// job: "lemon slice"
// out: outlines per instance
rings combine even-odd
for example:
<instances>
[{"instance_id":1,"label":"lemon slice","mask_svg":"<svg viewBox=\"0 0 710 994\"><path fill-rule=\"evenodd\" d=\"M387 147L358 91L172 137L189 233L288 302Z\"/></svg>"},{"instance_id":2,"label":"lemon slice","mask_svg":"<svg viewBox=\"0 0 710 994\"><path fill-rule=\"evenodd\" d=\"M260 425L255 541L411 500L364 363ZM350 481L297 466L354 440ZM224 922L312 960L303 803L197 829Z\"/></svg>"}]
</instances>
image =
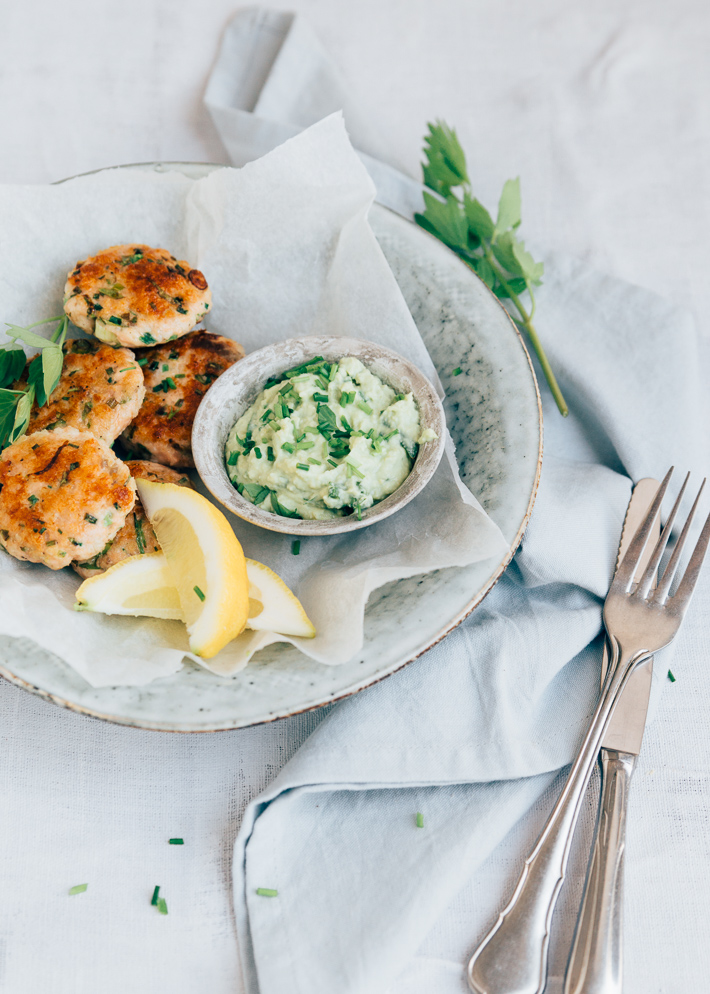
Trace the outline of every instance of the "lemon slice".
<instances>
[{"instance_id":1,"label":"lemon slice","mask_svg":"<svg viewBox=\"0 0 710 994\"><path fill-rule=\"evenodd\" d=\"M243 551L226 518L212 503L195 491L172 484L136 479L140 499L165 555L187 627L191 651L200 657L211 658L244 629L248 615L248 582Z\"/></svg>"},{"instance_id":2,"label":"lemon slice","mask_svg":"<svg viewBox=\"0 0 710 994\"><path fill-rule=\"evenodd\" d=\"M249 582L249 616L246 627L256 630L272 631L279 634L310 638L315 637L316 630L299 601L279 576L265 565L256 561L247 559L247 574Z\"/></svg>"},{"instance_id":3,"label":"lemon slice","mask_svg":"<svg viewBox=\"0 0 710 994\"><path fill-rule=\"evenodd\" d=\"M108 614L152 617L171 620L182 620L183 616L178 592L165 556L160 552L126 558L104 572L85 580L76 592L76 609Z\"/></svg>"},{"instance_id":4,"label":"lemon slice","mask_svg":"<svg viewBox=\"0 0 710 994\"><path fill-rule=\"evenodd\" d=\"M184 620L178 592L174 585L171 571L163 552L126 558L103 573L85 580L76 592L76 609L111 614L154 617L163 619ZM246 625L248 629L272 631L279 634L308 638L313 638L316 633L300 602L277 574L261 563L247 559L246 564L248 581L249 615Z\"/></svg>"}]
</instances>

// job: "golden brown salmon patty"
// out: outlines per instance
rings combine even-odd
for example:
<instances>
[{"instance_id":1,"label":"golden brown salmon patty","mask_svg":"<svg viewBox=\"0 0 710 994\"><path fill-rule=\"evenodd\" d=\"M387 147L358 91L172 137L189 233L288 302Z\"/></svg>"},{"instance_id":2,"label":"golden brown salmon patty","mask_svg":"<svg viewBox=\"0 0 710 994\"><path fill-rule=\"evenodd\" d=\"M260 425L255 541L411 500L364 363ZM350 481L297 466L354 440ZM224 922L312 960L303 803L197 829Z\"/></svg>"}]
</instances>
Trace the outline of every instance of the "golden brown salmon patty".
<instances>
[{"instance_id":1,"label":"golden brown salmon patty","mask_svg":"<svg viewBox=\"0 0 710 994\"><path fill-rule=\"evenodd\" d=\"M122 528L101 552L91 560L72 564L75 571L83 578L94 576L129 557L159 551L159 545L152 527L146 516L138 495L133 510L129 513ZM133 478L141 478L191 487L191 482L187 476L154 462L144 461L129 461L125 463Z\"/></svg>"},{"instance_id":2,"label":"golden brown salmon patty","mask_svg":"<svg viewBox=\"0 0 710 994\"><path fill-rule=\"evenodd\" d=\"M145 389L142 371L132 351L122 348L113 348L83 339L76 339L66 342L63 348L65 358L60 379L46 406L33 406L28 432L67 426L90 432L110 445L128 425L139 411L145 394ZM29 362L41 361L39 355Z\"/></svg>"},{"instance_id":3,"label":"golden brown salmon patty","mask_svg":"<svg viewBox=\"0 0 710 994\"><path fill-rule=\"evenodd\" d=\"M15 558L43 564L57 571L74 560L91 558L102 550L121 528L134 505L136 488L128 467L117 458L107 445L90 434L71 427L58 428L27 435L3 450L0 456L0 545Z\"/></svg>"},{"instance_id":4,"label":"golden brown salmon patty","mask_svg":"<svg viewBox=\"0 0 710 994\"><path fill-rule=\"evenodd\" d=\"M178 260L166 250L133 244L114 246L77 264L68 277L64 292L65 300L64 309L72 323L106 343L133 347L154 345L179 338L188 333L205 316L211 304L211 293L204 275L183 260Z\"/></svg>"},{"instance_id":5,"label":"golden brown salmon patty","mask_svg":"<svg viewBox=\"0 0 710 994\"><path fill-rule=\"evenodd\" d=\"M191 447L192 426L197 409L206 391L219 375L244 356L243 347L230 339L203 331L196 331L178 341L155 348L135 351L139 360L148 359L143 367L146 389L146 395L141 409L132 423L121 436L121 442L129 453L138 458L147 458L175 468L188 468L194 466Z\"/></svg>"}]
</instances>

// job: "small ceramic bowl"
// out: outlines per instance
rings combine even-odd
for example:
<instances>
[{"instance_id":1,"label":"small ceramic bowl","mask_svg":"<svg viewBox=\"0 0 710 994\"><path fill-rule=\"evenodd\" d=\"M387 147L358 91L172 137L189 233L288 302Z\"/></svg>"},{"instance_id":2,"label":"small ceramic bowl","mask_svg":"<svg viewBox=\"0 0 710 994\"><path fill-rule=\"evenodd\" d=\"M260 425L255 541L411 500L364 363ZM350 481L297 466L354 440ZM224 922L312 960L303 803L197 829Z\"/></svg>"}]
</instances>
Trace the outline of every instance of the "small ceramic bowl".
<instances>
[{"instance_id":1,"label":"small ceramic bowl","mask_svg":"<svg viewBox=\"0 0 710 994\"><path fill-rule=\"evenodd\" d=\"M192 433L192 448L197 471L208 489L221 504L244 520L268 530L294 535L330 535L363 528L387 517L404 506L418 494L434 474L443 453L446 427L442 405L433 386L412 363L390 350L373 343L346 338L305 337L285 341L257 350L232 366L217 379L206 394L197 412ZM395 492L362 513L361 520L354 514L323 521L287 518L259 508L242 497L235 488L227 473L224 454L227 437L235 422L254 402L268 380L316 356L331 360L353 355L398 393L412 393L418 405L422 429L431 428L437 439L420 445L411 473Z\"/></svg>"}]
</instances>

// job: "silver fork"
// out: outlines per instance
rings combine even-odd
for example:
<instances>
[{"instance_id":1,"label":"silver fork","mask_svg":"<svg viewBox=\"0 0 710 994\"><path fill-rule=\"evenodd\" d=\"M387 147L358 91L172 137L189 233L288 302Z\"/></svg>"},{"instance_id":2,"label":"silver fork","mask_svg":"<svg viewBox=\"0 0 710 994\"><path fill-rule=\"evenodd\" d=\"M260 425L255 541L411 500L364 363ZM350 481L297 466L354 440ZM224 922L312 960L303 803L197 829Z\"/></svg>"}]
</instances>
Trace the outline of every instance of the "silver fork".
<instances>
[{"instance_id":1,"label":"silver fork","mask_svg":"<svg viewBox=\"0 0 710 994\"><path fill-rule=\"evenodd\" d=\"M710 541L710 515L708 516L684 574L673 597L668 596L705 482L702 484L662 578L654 590L653 583L686 486L687 477L640 581L634 583L634 576L672 476L672 467L662 482L647 515L639 527L612 582L604 607L604 620L610 647L610 664L597 707L562 792L534 848L528 857L511 899L467 965L469 985L474 994L542 994L546 979L550 925L554 907L564 878L572 836L586 788L605 731L620 694L634 669L673 640L687 609Z\"/></svg>"}]
</instances>

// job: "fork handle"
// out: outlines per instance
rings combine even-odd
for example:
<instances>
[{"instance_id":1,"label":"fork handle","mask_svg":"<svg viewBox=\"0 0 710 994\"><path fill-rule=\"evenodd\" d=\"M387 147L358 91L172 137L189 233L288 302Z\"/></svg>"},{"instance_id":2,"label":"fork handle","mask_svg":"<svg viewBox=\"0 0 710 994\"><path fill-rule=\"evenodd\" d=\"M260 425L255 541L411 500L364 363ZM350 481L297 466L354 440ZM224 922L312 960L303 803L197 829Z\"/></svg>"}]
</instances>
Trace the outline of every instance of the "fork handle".
<instances>
[{"instance_id":1,"label":"fork handle","mask_svg":"<svg viewBox=\"0 0 710 994\"><path fill-rule=\"evenodd\" d=\"M637 757L629 753L602 749L600 755L601 774L600 806L581 908L565 976L564 994L622 994L623 888L626 818L630 784Z\"/></svg>"},{"instance_id":2,"label":"fork handle","mask_svg":"<svg viewBox=\"0 0 710 994\"><path fill-rule=\"evenodd\" d=\"M613 709L633 669L652 653L643 651L619 656L619 643L612 639L612 657L604 686L591 722L562 791L532 852L528 857L512 897L495 924L471 958L468 968L468 983L474 994L542 994L546 979L550 925L557 898L564 879L571 841L585 790Z\"/></svg>"}]
</instances>

